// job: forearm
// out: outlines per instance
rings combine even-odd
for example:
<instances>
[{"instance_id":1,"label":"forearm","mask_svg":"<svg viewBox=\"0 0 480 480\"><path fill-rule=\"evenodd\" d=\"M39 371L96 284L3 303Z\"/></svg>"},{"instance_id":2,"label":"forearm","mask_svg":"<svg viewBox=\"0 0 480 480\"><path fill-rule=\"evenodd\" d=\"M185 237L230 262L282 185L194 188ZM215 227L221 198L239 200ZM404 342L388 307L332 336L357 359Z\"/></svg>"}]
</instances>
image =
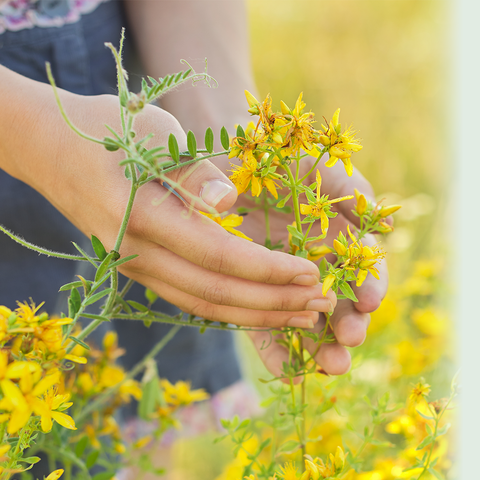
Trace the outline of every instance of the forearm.
<instances>
[{"instance_id":1,"label":"forearm","mask_svg":"<svg viewBox=\"0 0 480 480\"><path fill-rule=\"evenodd\" d=\"M192 63L196 69L203 69L203 59L208 59L208 72L218 81L219 87L215 89L210 89L200 84L193 88L189 86L173 92L161 100L162 106L172 113L180 122L185 130L191 130L201 137L208 126L212 127L216 132L224 124L231 132L235 123L244 124L249 118L246 108L244 89L255 91L250 62L246 16L244 1L238 0L225 1L197 0L171 1L163 0L126 0L126 6L136 44L147 73L155 78L180 70L181 66L179 60L183 58Z\"/></svg>"}]
</instances>

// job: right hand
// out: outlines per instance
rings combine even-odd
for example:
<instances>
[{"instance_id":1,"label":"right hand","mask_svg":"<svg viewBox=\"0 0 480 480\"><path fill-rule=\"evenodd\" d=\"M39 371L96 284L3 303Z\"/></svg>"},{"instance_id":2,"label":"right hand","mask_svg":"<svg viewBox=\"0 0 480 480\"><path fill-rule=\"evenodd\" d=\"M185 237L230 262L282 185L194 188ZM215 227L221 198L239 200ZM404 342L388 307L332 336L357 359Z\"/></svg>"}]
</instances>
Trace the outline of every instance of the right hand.
<instances>
[{"instance_id":1,"label":"right hand","mask_svg":"<svg viewBox=\"0 0 480 480\"><path fill-rule=\"evenodd\" d=\"M334 293L322 296L318 269L312 262L280 252L271 251L257 244L231 235L214 222L195 212L189 214L184 204L174 195L165 195L168 191L158 182L152 181L139 189L121 251L122 256L136 254L140 256L122 267L122 273L146 286L186 312L212 320L248 326L271 327L294 326L308 328L317 323L320 312L327 312L337 305ZM113 248L130 192L130 182L124 177L124 169L117 164L124 158L121 152L108 152L101 145L81 139L65 124L55 103L51 87L30 81L31 103L25 110L29 117L6 127L6 121L2 120L1 138L9 138L0 161L7 172L27 183L42 194L86 235L96 234L108 250ZM120 132L119 106L117 97L107 95L92 97L84 97L60 91L63 105L72 122L85 133L100 138L109 135L105 123ZM207 182L211 185L224 186L226 195L214 206L219 213L232 207L236 199L236 192L228 178L210 162L206 160L172 173L171 177L192 194L201 197ZM179 143L180 150L186 150L186 136L174 117L157 107L149 106L136 118L135 130L139 139L151 132L156 134L147 147L166 145L170 133L174 133Z\"/></svg>"}]
</instances>

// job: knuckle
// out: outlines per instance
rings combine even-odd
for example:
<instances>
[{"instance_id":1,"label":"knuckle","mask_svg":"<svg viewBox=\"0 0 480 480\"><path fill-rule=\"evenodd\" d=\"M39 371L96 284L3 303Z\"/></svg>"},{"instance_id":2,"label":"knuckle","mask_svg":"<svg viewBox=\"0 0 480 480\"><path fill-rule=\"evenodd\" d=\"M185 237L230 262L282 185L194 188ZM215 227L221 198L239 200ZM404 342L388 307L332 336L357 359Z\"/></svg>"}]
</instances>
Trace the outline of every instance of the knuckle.
<instances>
[{"instance_id":1,"label":"knuckle","mask_svg":"<svg viewBox=\"0 0 480 480\"><path fill-rule=\"evenodd\" d=\"M231 296L227 290L220 282L216 281L216 282L206 285L203 291L202 298L208 302L217 305L230 305Z\"/></svg>"}]
</instances>

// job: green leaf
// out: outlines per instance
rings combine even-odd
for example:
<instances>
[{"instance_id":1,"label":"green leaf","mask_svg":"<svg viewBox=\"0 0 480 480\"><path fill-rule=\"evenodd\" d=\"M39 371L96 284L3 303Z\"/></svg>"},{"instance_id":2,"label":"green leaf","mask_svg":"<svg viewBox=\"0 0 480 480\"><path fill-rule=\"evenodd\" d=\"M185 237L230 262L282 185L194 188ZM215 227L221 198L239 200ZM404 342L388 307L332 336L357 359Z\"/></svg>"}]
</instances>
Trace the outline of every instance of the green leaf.
<instances>
[{"instance_id":1,"label":"green leaf","mask_svg":"<svg viewBox=\"0 0 480 480\"><path fill-rule=\"evenodd\" d=\"M92 234L91 237L91 243L94 251L97 256L100 260L104 260L107 255L107 252L102 243L96 236Z\"/></svg>"},{"instance_id":2,"label":"green leaf","mask_svg":"<svg viewBox=\"0 0 480 480\"><path fill-rule=\"evenodd\" d=\"M33 457L26 457L18 459L21 461L24 462L31 464L35 464L38 463L41 459L42 458L35 456L31 456Z\"/></svg>"},{"instance_id":3,"label":"green leaf","mask_svg":"<svg viewBox=\"0 0 480 480\"><path fill-rule=\"evenodd\" d=\"M358 302L358 300L349 284L346 282L342 281L341 283L340 281L339 287L343 294L349 299L355 302Z\"/></svg>"},{"instance_id":4,"label":"green leaf","mask_svg":"<svg viewBox=\"0 0 480 480\"><path fill-rule=\"evenodd\" d=\"M142 419L147 420L151 420L151 414L153 414L160 400L161 392L158 377L155 375L144 385L141 399L138 408L138 414Z\"/></svg>"},{"instance_id":5,"label":"green leaf","mask_svg":"<svg viewBox=\"0 0 480 480\"><path fill-rule=\"evenodd\" d=\"M449 429L451 425L452 424L446 424L446 425L437 431L437 437L446 434Z\"/></svg>"},{"instance_id":6,"label":"green leaf","mask_svg":"<svg viewBox=\"0 0 480 480\"><path fill-rule=\"evenodd\" d=\"M236 131L236 136L239 137L246 138L244 130L242 126L240 125L238 125Z\"/></svg>"},{"instance_id":7,"label":"green leaf","mask_svg":"<svg viewBox=\"0 0 480 480\"><path fill-rule=\"evenodd\" d=\"M76 288L72 288L70 296L68 300L69 312L70 319L71 318L73 318L79 310L81 305L81 298L80 294Z\"/></svg>"},{"instance_id":8,"label":"green leaf","mask_svg":"<svg viewBox=\"0 0 480 480\"><path fill-rule=\"evenodd\" d=\"M303 236L295 227L291 225L287 225L287 228L293 237L303 241Z\"/></svg>"},{"instance_id":9,"label":"green leaf","mask_svg":"<svg viewBox=\"0 0 480 480\"><path fill-rule=\"evenodd\" d=\"M228 150L229 148L229 144L230 142L228 133L225 127L224 126L221 128L220 137L221 143L224 150Z\"/></svg>"},{"instance_id":10,"label":"green leaf","mask_svg":"<svg viewBox=\"0 0 480 480\"><path fill-rule=\"evenodd\" d=\"M83 436L76 444L75 449L75 455L79 458L81 458L88 444L89 440L87 436Z\"/></svg>"},{"instance_id":11,"label":"green leaf","mask_svg":"<svg viewBox=\"0 0 480 480\"><path fill-rule=\"evenodd\" d=\"M138 302L131 300L129 300L126 302L134 308L144 313L148 312L149 311L148 307L145 306Z\"/></svg>"},{"instance_id":12,"label":"green leaf","mask_svg":"<svg viewBox=\"0 0 480 480\"><path fill-rule=\"evenodd\" d=\"M218 437L213 440L213 444L216 444L222 441L229 436L227 435L229 434L225 435L224 435L220 437Z\"/></svg>"},{"instance_id":13,"label":"green leaf","mask_svg":"<svg viewBox=\"0 0 480 480\"><path fill-rule=\"evenodd\" d=\"M67 291L72 289L73 288L79 288L83 286L82 282L80 281L76 281L64 285L61 287L60 287L59 291Z\"/></svg>"},{"instance_id":14,"label":"green leaf","mask_svg":"<svg viewBox=\"0 0 480 480\"><path fill-rule=\"evenodd\" d=\"M110 265L110 268L116 268L121 265L129 261L134 259L134 258L138 257L138 254L133 254L135 255L130 255L126 257L120 259Z\"/></svg>"},{"instance_id":15,"label":"green leaf","mask_svg":"<svg viewBox=\"0 0 480 480\"><path fill-rule=\"evenodd\" d=\"M279 446L278 450L277 448L277 453L283 453L281 452L288 453L292 453L298 450L301 446L301 445L298 441L294 440L290 440Z\"/></svg>"},{"instance_id":16,"label":"green leaf","mask_svg":"<svg viewBox=\"0 0 480 480\"><path fill-rule=\"evenodd\" d=\"M95 464L97 460L100 453L100 451L98 450L93 450L87 457L86 462L85 462L88 469L92 468Z\"/></svg>"},{"instance_id":17,"label":"green leaf","mask_svg":"<svg viewBox=\"0 0 480 480\"><path fill-rule=\"evenodd\" d=\"M85 343L79 339L75 337L70 335L69 338L75 343L79 345L88 350L90 350L90 347Z\"/></svg>"},{"instance_id":18,"label":"green leaf","mask_svg":"<svg viewBox=\"0 0 480 480\"><path fill-rule=\"evenodd\" d=\"M434 420L434 417L426 415L421 412L417 409L416 412L423 418L427 420Z\"/></svg>"},{"instance_id":19,"label":"green leaf","mask_svg":"<svg viewBox=\"0 0 480 480\"><path fill-rule=\"evenodd\" d=\"M158 295L150 289L146 288L145 291L145 296L151 305L152 304L158 299Z\"/></svg>"},{"instance_id":20,"label":"green leaf","mask_svg":"<svg viewBox=\"0 0 480 480\"><path fill-rule=\"evenodd\" d=\"M119 297L121 296L117 294L116 298L116 302L122 305L122 307L126 312L131 314L132 312L131 308L130 307L122 297Z\"/></svg>"},{"instance_id":21,"label":"green leaf","mask_svg":"<svg viewBox=\"0 0 480 480\"><path fill-rule=\"evenodd\" d=\"M106 472L102 472L95 474L92 478L92 480L109 480L113 478L115 474L115 472L109 471L104 471Z\"/></svg>"},{"instance_id":22,"label":"green leaf","mask_svg":"<svg viewBox=\"0 0 480 480\"><path fill-rule=\"evenodd\" d=\"M96 283L104 276L109 268L110 263L114 255L114 252L111 252L104 258L102 262L97 269L96 273L95 274L95 279L94 279Z\"/></svg>"},{"instance_id":23,"label":"green leaf","mask_svg":"<svg viewBox=\"0 0 480 480\"><path fill-rule=\"evenodd\" d=\"M214 135L212 129L208 127L205 134L205 146L206 150L210 153L212 153L214 148Z\"/></svg>"},{"instance_id":24,"label":"green leaf","mask_svg":"<svg viewBox=\"0 0 480 480\"><path fill-rule=\"evenodd\" d=\"M276 206L277 208L282 209L285 205L286 202L290 199L291 195L291 193L290 193L287 195L278 202Z\"/></svg>"},{"instance_id":25,"label":"green leaf","mask_svg":"<svg viewBox=\"0 0 480 480\"><path fill-rule=\"evenodd\" d=\"M417 451L422 449L431 444L434 440L432 436L430 435L429 435L423 439L423 440L416 448Z\"/></svg>"},{"instance_id":26,"label":"green leaf","mask_svg":"<svg viewBox=\"0 0 480 480\"><path fill-rule=\"evenodd\" d=\"M187 147L189 152L192 157L192 158L196 158L197 154L197 145L195 136L192 131L188 131L187 136Z\"/></svg>"},{"instance_id":27,"label":"green leaf","mask_svg":"<svg viewBox=\"0 0 480 480\"><path fill-rule=\"evenodd\" d=\"M91 305L107 295L109 295L113 290L113 288L108 288L106 289L101 291L93 295L85 302L85 306Z\"/></svg>"},{"instance_id":28,"label":"green leaf","mask_svg":"<svg viewBox=\"0 0 480 480\"><path fill-rule=\"evenodd\" d=\"M168 147L170 154L171 158L178 164L180 160L178 143L176 138L172 132L169 136L168 141Z\"/></svg>"},{"instance_id":29,"label":"green leaf","mask_svg":"<svg viewBox=\"0 0 480 480\"><path fill-rule=\"evenodd\" d=\"M439 480L444 480L444 478L439 472L432 468L427 468L428 472L433 475L433 476Z\"/></svg>"}]
</instances>

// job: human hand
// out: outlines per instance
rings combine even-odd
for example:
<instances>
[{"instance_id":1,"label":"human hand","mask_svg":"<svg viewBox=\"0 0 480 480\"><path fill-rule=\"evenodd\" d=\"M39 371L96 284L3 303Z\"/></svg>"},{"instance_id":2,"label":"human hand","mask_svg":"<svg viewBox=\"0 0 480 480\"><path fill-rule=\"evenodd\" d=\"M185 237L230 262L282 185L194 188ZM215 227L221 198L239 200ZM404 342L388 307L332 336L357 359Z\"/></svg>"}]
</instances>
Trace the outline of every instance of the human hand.
<instances>
[{"instance_id":1,"label":"human hand","mask_svg":"<svg viewBox=\"0 0 480 480\"><path fill-rule=\"evenodd\" d=\"M120 252L122 256L138 254L138 258L122 266L121 272L140 282L185 311L209 319L250 326L283 326L314 327L320 311L330 311L336 302L335 295L331 293L324 299L318 280L318 269L310 262L278 252L271 252L263 247L232 236L215 223L194 212L189 215L183 203L157 182L149 182L138 191L131 218ZM4 121L3 138L9 138L2 166L10 173L38 190L85 234L98 236L108 250L113 248L130 191L130 185L118 163L123 157L120 152L107 152L101 145L87 142L68 129L59 113L50 87L16 76L15 87L23 83L28 97L15 100L29 106L25 110L25 121L36 126L27 138L15 122L10 128ZM60 92L63 105L73 124L87 134L101 138L108 134L105 123L120 132L118 99L112 96L86 97ZM208 161L202 161L187 170L181 169L174 172L170 178L181 182L184 189L220 211L232 206L236 198L235 190L226 177ZM156 136L148 145L166 145L169 133L175 133L181 149L186 149L185 134L173 117L161 109L149 106L137 117L135 128L139 139L152 131ZM224 185L226 195L215 193L213 199L209 196L220 184Z\"/></svg>"}]
</instances>

